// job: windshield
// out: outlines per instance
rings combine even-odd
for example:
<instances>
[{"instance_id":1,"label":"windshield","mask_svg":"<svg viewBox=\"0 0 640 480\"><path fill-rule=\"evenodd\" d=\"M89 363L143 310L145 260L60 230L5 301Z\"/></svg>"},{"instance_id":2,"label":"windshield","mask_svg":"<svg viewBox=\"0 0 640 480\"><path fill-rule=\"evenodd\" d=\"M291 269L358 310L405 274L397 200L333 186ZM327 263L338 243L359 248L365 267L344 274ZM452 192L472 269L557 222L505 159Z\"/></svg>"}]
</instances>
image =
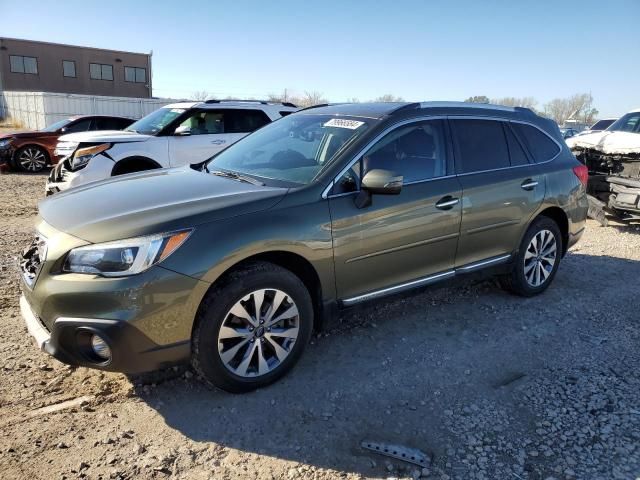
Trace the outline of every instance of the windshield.
<instances>
[{"instance_id":1,"label":"windshield","mask_svg":"<svg viewBox=\"0 0 640 480\"><path fill-rule=\"evenodd\" d=\"M632 112L623 116L614 122L606 131L617 131L635 133L640 133L640 112Z\"/></svg>"},{"instance_id":2,"label":"windshield","mask_svg":"<svg viewBox=\"0 0 640 480\"><path fill-rule=\"evenodd\" d=\"M319 172L333 161L337 153L342 147L360 137L372 123L371 119L357 118L342 118L330 115L304 114L295 114L283 118L266 126L223 151L209 161L207 168L210 172L219 169L236 172L265 179L270 179L299 184L306 184L312 181Z\"/></svg>"},{"instance_id":3,"label":"windshield","mask_svg":"<svg viewBox=\"0 0 640 480\"><path fill-rule=\"evenodd\" d=\"M180 115L186 111L185 109L177 108L161 108L138 120L125 129L125 131L132 131L138 133L152 135L156 134Z\"/></svg>"},{"instance_id":4,"label":"windshield","mask_svg":"<svg viewBox=\"0 0 640 480\"><path fill-rule=\"evenodd\" d=\"M607 129L608 127L614 123L614 120L610 119L606 119L608 120L600 120L595 123L590 129L593 130L598 130L598 131Z\"/></svg>"},{"instance_id":5,"label":"windshield","mask_svg":"<svg viewBox=\"0 0 640 480\"><path fill-rule=\"evenodd\" d=\"M41 130L43 132L55 132L71 122L71 120L69 119L64 119L66 120L61 120L57 122L56 122L49 126Z\"/></svg>"}]
</instances>

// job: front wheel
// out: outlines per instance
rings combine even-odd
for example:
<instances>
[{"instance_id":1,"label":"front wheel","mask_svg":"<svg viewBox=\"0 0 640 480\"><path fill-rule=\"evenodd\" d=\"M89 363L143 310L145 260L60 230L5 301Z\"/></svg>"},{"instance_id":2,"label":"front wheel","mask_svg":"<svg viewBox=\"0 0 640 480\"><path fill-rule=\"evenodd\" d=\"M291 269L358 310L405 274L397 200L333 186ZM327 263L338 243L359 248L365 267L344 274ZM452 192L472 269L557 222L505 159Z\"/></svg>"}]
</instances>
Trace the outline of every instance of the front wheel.
<instances>
[{"instance_id":1,"label":"front wheel","mask_svg":"<svg viewBox=\"0 0 640 480\"><path fill-rule=\"evenodd\" d=\"M29 173L37 173L43 171L48 162L48 157L46 152L41 148L37 146L27 146L18 150L15 155L14 163L18 170Z\"/></svg>"},{"instance_id":2,"label":"front wheel","mask_svg":"<svg viewBox=\"0 0 640 480\"><path fill-rule=\"evenodd\" d=\"M291 369L298 360L311 336L313 323L313 308L310 294L300 279L291 272L274 264L260 262L230 273L217 287L208 293L200 308L192 340L192 364L197 372L209 383L224 390L236 393L247 392L267 385L279 379Z\"/></svg>"},{"instance_id":3,"label":"front wheel","mask_svg":"<svg viewBox=\"0 0 640 480\"><path fill-rule=\"evenodd\" d=\"M538 217L529 227L522 241L517 255L515 259L511 273L502 279L502 283L505 288L519 295L529 297L539 294L548 288L556 274L561 259L563 247L561 233L555 221L546 217Z\"/></svg>"}]
</instances>

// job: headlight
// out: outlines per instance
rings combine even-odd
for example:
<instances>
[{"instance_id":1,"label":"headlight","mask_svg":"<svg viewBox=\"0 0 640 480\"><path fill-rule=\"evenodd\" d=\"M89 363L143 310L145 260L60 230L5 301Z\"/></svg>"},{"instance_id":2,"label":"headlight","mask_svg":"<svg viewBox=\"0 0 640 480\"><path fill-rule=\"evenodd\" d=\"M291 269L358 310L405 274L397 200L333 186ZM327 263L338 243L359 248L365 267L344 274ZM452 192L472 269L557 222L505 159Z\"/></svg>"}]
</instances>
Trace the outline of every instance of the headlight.
<instances>
[{"instance_id":1,"label":"headlight","mask_svg":"<svg viewBox=\"0 0 640 480\"><path fill-rule=\"evenodd\" d=\"M8 148L11 143L14 139L13 138L9 138L9 139L0 140L0 149Z\"/></svg>"},{"instance_id":2,"label":"headlight","mask_svg":"<svg viewBox=\"0 0 640 480\"><path fill-rule=\"evenodd\" d=\"M95 156L111 148L111 144L106 143L98 145L79 149L76 151L71 163L72 170L75 170L84 166Z\"/></svg>"},{"instance_id":3,"label":"headlight","mask_svg":"<svg viewBox=\"0 0 640 480\"><path fill-rule=\"evenodd\" d=\"M72 154L78 146L78 142L60 141L62 142L58 142L54 151L54 154L58 156L68 156Z\"/></svg>"},{"instance_id":4,"label":"headlight","mask_svg":"<svg viewBox=\"0 0 640 480\"><path fill-rule=\"evenodd\" d=\"M99 244L88 245L71 250L67 256L62 271L77 273L93 274L111 277L128 276L143 272L153 265L162 261L174 252L189 236L192 230L179 231Z\"/></svg>"}]
</instances>

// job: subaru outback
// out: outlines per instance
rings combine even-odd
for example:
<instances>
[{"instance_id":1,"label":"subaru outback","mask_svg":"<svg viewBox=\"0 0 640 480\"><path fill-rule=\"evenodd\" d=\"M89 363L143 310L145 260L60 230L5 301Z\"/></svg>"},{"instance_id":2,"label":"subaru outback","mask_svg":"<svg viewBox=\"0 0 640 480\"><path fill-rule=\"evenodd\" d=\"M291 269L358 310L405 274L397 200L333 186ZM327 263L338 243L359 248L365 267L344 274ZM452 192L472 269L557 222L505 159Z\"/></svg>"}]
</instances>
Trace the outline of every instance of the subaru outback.
<instances>
[{"instance_id":1,"label":"subaru outback","mask_svg":"<svg viewBox=\"0 0 640 480\"><path fill-rule=\"evenodd\" d=\"M504 287L524 297L539 294L549 287L568 248L578 241L584 229L588 206L585 190L587 170L569 151L556 124L526 109L461 103L431 102L323 105L303 110L267 125L202 164L130 174L54 195L40 203L36 237L21 257L21 310L29 331L43 351L68 364L134 373L188 361L208 383L236 393L267 385L281 377L298 361L313 331L337 315L341 309L481 270L499 275Z\"/></svg>"}]
</instances>

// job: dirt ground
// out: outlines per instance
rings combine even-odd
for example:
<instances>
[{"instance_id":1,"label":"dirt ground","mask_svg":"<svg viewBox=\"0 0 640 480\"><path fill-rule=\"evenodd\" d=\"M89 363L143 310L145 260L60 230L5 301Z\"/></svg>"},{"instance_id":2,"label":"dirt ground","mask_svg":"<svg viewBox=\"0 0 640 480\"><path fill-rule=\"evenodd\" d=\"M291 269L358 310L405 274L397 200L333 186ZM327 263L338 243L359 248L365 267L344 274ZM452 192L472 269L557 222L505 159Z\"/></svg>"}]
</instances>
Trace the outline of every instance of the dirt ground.
<instances>
[{"instance_id":1,"label":"dirt ground","mask_svg":"<svg viewBox=\"0 0 640 480\"><path fill-rule=\"evenodd\" d=\"M277 385L246 395L232 395L203 387L186 367L134 378L82 368L68 368L35 349L19 315L15 255L30 241L37 201L43 196L45 176L0 175L0 369L0 478L5 479L89 479L330 478L553 479L634 479L640 476L640 336L638 304L640 269L640 229L621 225L604 228L590 221L582 241L565 257L552 287L542 296L526 300L502 292L494 281L467 281L349 314L339 328L316 337L293 372ZM363 440L392 443L420 449L430 456L431 463L423 468L368 452L359 446Z\"/></svg>"}]
</instances>

